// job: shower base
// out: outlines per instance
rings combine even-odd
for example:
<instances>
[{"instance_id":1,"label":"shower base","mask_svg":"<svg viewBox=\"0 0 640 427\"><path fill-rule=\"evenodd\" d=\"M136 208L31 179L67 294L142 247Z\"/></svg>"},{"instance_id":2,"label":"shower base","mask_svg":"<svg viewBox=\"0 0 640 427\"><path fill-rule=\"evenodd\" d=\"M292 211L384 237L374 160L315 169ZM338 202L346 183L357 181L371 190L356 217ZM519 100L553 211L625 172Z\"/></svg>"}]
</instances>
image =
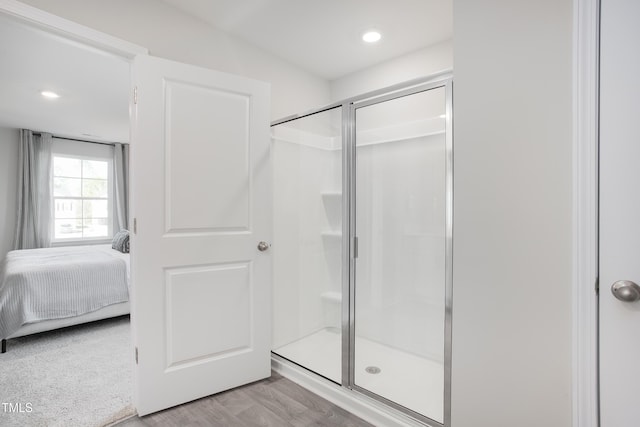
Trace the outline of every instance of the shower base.
<instances>
[{"instance_id":1,"label":"shower base","mask_svg":"<svg viewBox=\"0 0 640 427\"><path fill-rule=\"evenodd\" d=\"M444 395L443 388L444 368L442 363L427 359L356 336L355 350L355 384L360 387L439 422L443 422L443 411ZM279 355L338 383L341 383L341 334L333 328L326 328L274 350ZM367 372L367 367L371 373Z\"/></svg>"}]
</instances>

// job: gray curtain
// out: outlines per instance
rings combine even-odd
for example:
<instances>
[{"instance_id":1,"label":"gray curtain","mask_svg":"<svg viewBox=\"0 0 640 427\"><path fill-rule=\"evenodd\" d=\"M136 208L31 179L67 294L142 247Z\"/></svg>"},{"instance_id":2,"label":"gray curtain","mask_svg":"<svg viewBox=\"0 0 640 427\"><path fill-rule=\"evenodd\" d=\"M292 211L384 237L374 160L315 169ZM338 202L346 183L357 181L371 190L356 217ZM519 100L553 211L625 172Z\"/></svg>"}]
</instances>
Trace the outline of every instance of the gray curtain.
<instances>
[{"instance_id":1,"label":"gray curtain","mask_svg":"<svg viewBox=\"0 0 640 427\"><path fill-rule=\"evenodd\" d=\"M115 201L117 231L124 229L128 229L128 201L129 169L129 148L128 144L122 144L116 143L114 146L114 179Z\"/></svg>"},{"instance_id":2,"label":"gray curtain","mask_svg":"<svg viewBox=\"0 0 640 427\"><path fill-rule=\"evenodd\" d=\"M18 168L18 200L16 230L14 241L14 249L25 249L46 247L50 246L52 235L52 222L53 212L51 196L52 189L51 176L51 154L52 138L51 134L43 133L39 136L28 130L20 130L20 137Z\"/></svg>"}]
</instances>

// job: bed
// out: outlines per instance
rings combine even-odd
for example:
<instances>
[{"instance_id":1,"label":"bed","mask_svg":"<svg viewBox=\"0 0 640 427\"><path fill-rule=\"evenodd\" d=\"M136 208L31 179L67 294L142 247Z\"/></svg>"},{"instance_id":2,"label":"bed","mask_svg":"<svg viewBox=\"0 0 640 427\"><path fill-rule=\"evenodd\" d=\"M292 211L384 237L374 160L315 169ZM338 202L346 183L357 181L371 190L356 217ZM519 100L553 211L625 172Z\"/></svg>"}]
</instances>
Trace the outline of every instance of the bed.
<instances>
[{"instance_id":1,"label":"bed","mask_svg":"<svg viewBox=\"0 0 640 427\"><path fill-rule=\"evenodd\" d=\"M2 353L6 352L6 340L35 333L112 317L129 314L129 254L112 249L110 244L21 250L10 251L0 267L0 338L2 342Z\"/></svg>"}]
</instances>

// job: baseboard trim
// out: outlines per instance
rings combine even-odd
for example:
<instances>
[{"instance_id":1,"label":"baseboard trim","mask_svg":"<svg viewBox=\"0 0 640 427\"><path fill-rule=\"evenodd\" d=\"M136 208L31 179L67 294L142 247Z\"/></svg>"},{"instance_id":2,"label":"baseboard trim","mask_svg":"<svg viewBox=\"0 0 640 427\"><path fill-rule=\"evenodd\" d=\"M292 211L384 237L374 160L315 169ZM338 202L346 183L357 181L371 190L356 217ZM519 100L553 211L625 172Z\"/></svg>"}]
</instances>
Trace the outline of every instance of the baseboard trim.
<instances>
[{"instance_id":1,"label":"baseboard trim","mask_svg":"<svg viewBox=\"0 0 640 427\"><path fill-rule=\"evenodd\" d=\"M370 423L376 426L393 427L426 427L424 424L400 412L386 406L374 400L355 391L339 386L296 365L276 355L272 355L271 364L274 371L323 398Z\"/></svg>"}]
</instances>

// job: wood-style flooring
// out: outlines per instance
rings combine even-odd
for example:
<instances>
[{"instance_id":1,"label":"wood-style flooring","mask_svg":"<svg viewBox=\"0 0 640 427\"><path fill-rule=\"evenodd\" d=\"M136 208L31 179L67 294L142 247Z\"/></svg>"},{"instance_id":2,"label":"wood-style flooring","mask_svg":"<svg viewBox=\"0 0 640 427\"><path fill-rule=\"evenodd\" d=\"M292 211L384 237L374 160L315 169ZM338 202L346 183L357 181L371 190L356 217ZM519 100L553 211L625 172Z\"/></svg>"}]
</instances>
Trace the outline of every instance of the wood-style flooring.
<instances>
[{"instance_id":1,"label":"wood-style flooring","mask_svg":"<svg viewBox=\"0 0 640 427\"><path fill-rule=\"evenodd\" d=\"M273 371L270 378L191 402L153 414L142 417L133 417L116 424L117 427L148 427L157 426L168 427L172 426L195 427L284 427L292 426L299 427L315 426L338 427L371 427L372 425L276 373Z\"/></svg>"}]
</instances>

